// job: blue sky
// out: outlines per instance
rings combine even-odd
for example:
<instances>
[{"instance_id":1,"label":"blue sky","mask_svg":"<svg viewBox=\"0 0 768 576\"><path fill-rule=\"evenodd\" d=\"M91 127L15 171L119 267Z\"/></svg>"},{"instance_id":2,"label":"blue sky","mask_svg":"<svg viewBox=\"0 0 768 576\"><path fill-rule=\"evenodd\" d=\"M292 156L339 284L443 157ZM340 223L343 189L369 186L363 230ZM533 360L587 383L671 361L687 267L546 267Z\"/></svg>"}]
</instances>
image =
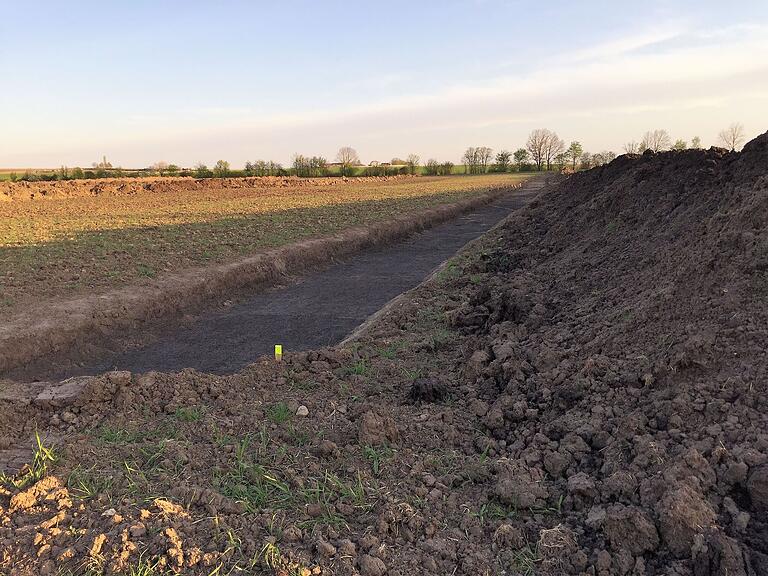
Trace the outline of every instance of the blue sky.
<instances>
[{"instance_id":1,"label":"blue sky","mask_svg":"<svg viewBox=\"0 0 768 576\"><path fill-rule=\"evenodd\" d=\"M469 144L514 149L524 144L527 133L538 126L554 129L566 140L579 139L589 150L615 149L652 128L667 128L673 136L689 139L698 134L707 145L715 143L718 130L737 120L751 137L768 129L768 2L760 1L551 1L475 0L360 2L287 0L279 2L236 1L18 2L0 0L0 62L4 80L0 94L0 167L86 165L106 154L115 165L142 166L161 160L187 165L227 158L234 165L261 158L288 162L294 152L332 157L340 145L354 145L364 162L411 154L456 161Z\"/></svg>"}]
</instances>

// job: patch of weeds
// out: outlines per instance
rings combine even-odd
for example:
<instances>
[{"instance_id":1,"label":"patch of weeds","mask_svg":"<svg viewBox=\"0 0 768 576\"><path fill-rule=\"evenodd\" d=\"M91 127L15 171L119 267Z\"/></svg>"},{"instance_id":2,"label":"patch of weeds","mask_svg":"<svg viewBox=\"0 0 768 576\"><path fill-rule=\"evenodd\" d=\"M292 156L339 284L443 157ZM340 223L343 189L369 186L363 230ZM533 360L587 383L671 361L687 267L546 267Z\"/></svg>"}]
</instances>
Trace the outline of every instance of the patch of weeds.
<instances>
[{"instance_id":1,"label":"patch of weeds","mask_svg":"<svg viewBox=\"0 0 768 576\"><path fill-rule=\"evenodd\" d=\"M337 395L341 398L347 398L351 397L352 388L350 384L344 381L340 381L338 385Z\"/></svg>"},{"instance_id":2,"label":"patch of weeds","mask_svg":"<svg viewBox=\"0 0 768 576\"><path fill-rule=\"evenodd\" d=\"M616 222L612 221L606 225L606 231L610 233L613 233L617 230L618 226Z\"/></svg>"},{"instance_id":3,"label":"patch of weeds","mask_svg":"<svg viewBox=\"0 0 768 576\"><path fill-rule=\"evenodd\" d=\"M96 439L102 442L112 444L128 444L141 442L145 440L147 432L143 431L133 431L122 428L115 428L104 424L98 431Z\"/></svg>"},{"instance_id":4,"label":"patch of weeds","mask_svg":"<svg viewBox=\"0 0 768 576\"><path fill-rule=\"evenodd\" d=\"M232 552L240 552L242 548L242 540L235 532L232 528L227 528L226 533L226 548L222 555L226 555Z\"/></svg>"},{"instance_id":5,"label":"patch of weeds","mask_svg":"<svg viewBox=\"0 0 768 576\"><path fill-rule=\"evenodd\" d=\"M291 413L286 403L280 402L269 407L266 411L267 417L273 422L277 424L281 424L289 420L291 416Z\"/></svg>"},{"instance_id":6,"label":"patch of weeds","mask_svg":"<svg viewBox=\"0 0 768 576\"><path fill-rule=\"evenodd\" d=\"M421 369L415 369L403 368L402 370L405 378L410 381L414 381L422 377L423 373Z\"/></svg>"},{"instance_id":7,"label":"patch of weeds","mask_svg":"<svg viewBox=\"0 0 768 576\"><path fill-rule=\"evenodd\" d=\"M442 324L445 322L441 311L431 306L421 308L417 311L416 316L417 324L422 327L427 326L432 326Z\"/></svg>"},{"instance_id":8,"label":"patch of weeds","mask_svg":"<svg viewBox=\"0 0 768 576\"><path fill-rule=\"evenodd\" d=\"M203 411L201 407L195 406L188 407L178 407L175 412L175 417L179 420L185 422L196 422L200 420L203 415Z\"/></svg>"},{"instance_id":9,"label":"patch of weeds","mask_svg":"<svg viewBox=\"0 0 768 576\"><path fill-rule=\"evenodd\" d=\"M367 502L366 490L359 472L354 480L348 482L327 470L322 477L312 478L310 483L301 491L301 496L306 503L318 503L327 510L332 509L331 504L338 500L358 508L368 510L373 506Z\"/></svg>"},{"instance_id":10,"label":"patch of weeds","mask_svg":"<svg viewBox=\"0 0 768 576\"><path fill-rule=\"evenodd\" d=\"M140 276L150 278L155 278L157 274L155 270L151 267L140 263L137 267L137 274Z\"/></svg>"},{"instance_id":11,"label":"patch of weeds","mask_svg":"<svg viewBox=\"0 0 768 576\"><path fill-rule=\"evenodd\" d=\"M160 565L159 561L153 562L140 558L137 564L130 565L125 573L128 576L161 576L166 573Z\"/></svg>"},{"instance_id":12,"label":"patch of weeds","mask_svg":"<svg viewBox=\"0 0 768 576\"><path fill-rule=\"evenodd\" d=\"M354 481L350 483L345 482L337 476L329 472L326 472L326 480L336 492L340 499L348 501L355 507L368 509L372 506L367 503L366 491L362 481L362 476L358 473Z\"/></svg>"},{"instance_id":13,"label":"patch of weeds","mask_svg":"<svg viewBox=\"0 0 768 576\"><path fill-rule=\"evenodd\" d=\"M379 476L381 471L381 466L384 461L390 459L394 454L394 450L385 445L379 447L369 446L365 446L363 452L366 459L370 462L372 471L375 476Z\"/></svg>"},{"instance_id":14,"label":"patch of weeds","mask_svg":"<svg viewBox=\"0 0 768 576\"><path fill-rule=\"evenodd\" d=\"M112 478L99 475L95 470L95 466L88 469L77 466L70 474L67 480L67 486L70 492L77 498L85 500L97 497L100 494L109 493L113 484Z\"/></svg>"},{"instance_id":15,"label":"patch of weeds","mask_svg":"<svg viewBox=\"0 0 768 576\"><path fill-rule=\"evenodd\" d=\"M213 442L217 447L222 447L226 445L234 444L236 440L234 437L222 431L218 426L214 425L211 434Z\"/></svg>"},{"instance_id":16,"label":"patch of weeds","mask_svg":"<svg viewBox=\"0 0 768 576\"><path fill-rule=\"evenodd\" d=\"M284 556L276 544L270 542L265 545L260 552L251 563L253 568L259 565L265 566L273 573L288 576L302 576L310 572L299 564L291 561Z\"/></svg>"},{"instance_id":17,"label":"patch of weeds","mask_svg":"<svg viewBox=\"0 0 768 576\"><path fill-rule=\"evenodd\" d=\"M349 529L349 526L345 519L337 513L326 510L322 515L315 518L311 518L298 522L297 525L302 531L314 532L315 527L320 528L331 527L338 531Z\"/></svg>"},{"instance_id":18,"label":"patch of weeds","mask_svg":"<svg viewBox=\"0 0 768 576\"><path fill-rule=\"evenodd\" d=\"M289 386L294 390L311 391L317 388L317 384L314 380L304 379L291 378L289 381Z\"/></svg>"},{"instance_id":19,"label":"patch of weeds","mask_svg":"<svg viewBox=\"0 0 768 576\"><path fill-rule=\"evenodd\" d=\"M293 501L294 497L289 485L278 478L276 474L272 473L263 466L253 461L248 452L250 438L245 438L236 446L234 466L225 474L218 479L219 489L223 495L243 504L248 512L254 513L263 508L280 508L290 506Z\"/></svg>"},{"instance_id":20,"label":"patch of weeds","mask_svg":"<svg viewBox=\"0 0 768 576\"><path fill-rule=\"evenodd\" d=\"M430 343L433 350L438 350L442 348L450 341L452 334L450 331L444 328L438 328L429 335Z\"/></svg>"},{"instance_id":21,"label":"patch of weeds","mask_svg":"<svg viewBox=\"0 0 768 576\"><path fill-rule=\"evenodd\" d=\"M519 573L528 576L535 574L537 564L541 562L542 559L537 546L526 545L525 547L517 551L513 554L512 561L513 568Z\"/></svg>"},{"instance_id":22,"label":"patch of weeds","mask_svg":"<svg viewBox=\"0 0 768 576\"><path fill-rule=\"evenodd\" d=\"M157 427L138 430L134 430L106 425L100 427L95 433L96 439L101 442L111 444L131 444L145 442L151 442L159 440L174 439L178 438L178 431L174 422L164 420Z\"/></svg>"},{"instance_id":23,"label":"patch of weeds","mask_svg":"<svg viewBox=\"0 0 768 576\"><path fill-rule=\"evenodd\" d=\"M561 494L557 502L554 506L547 506L536 508L530 508L530 512L536 514L549 514L562 515L562 507L564 500L565 495Z\"/></svg>"},{"instance_id":24,"label":"patch of weeds","mask_svg":"<svg viewBox=\"0 0 768 576\"><path fill-rule=\"evenodd\" d=\"M454 451L442 450L426 457L424 461L425 465L432 470L437 472L441 476L456 469L457 465L457 455Z\"/></svg>"},{"instance_id":25,"label":"patch of weeds","mask_svg":"<svg viewBox=\"0 0 768 576\"><path fill-rule=\"evenodd\" d=\"M438 284L443 284L448 282L461 276L462 272L461 268L455 262L451 262L446 266L436 275L436 279Z\"/></svg>"},{"instance_id":26,"label":"patch of weeds","mask_svg":"<svg viewBox=\"0 0 768 576\"><path fill-rule=\"evenodd\" d=\"M489 442L485 447L481 453L479 457L479 460L481 464L485 464L488 458L489 451L491 446Z\"/></svg>"},{"instance_id":27,"label":"patch of weeds","mask_svg":"<svg viewBox=\"0 0 768 576\"><path fill-rule=\"evenodd\" d=\"M100 554L89 558L81 569L82 571L77 573L77 576L106 576L105 558ZM69 572L67 573L73 575L76 573Z\"/></svg>"},{"instance_id":28,"label":"patch of weeds","mask_svg":"<svg viewBox=\"0 0 768 576\"><path fill-rule=\"evenodd\" d=\"M282 539L284 528L285 521L285 517L283 514L273 513L267 526L268 533L278 541Z\"/></svg>"},{"instance_id":29,"label":"patch of weeds","mask_svg":"<svg viewBox=\"0 0 768 576\"><path fill-rule=\"evenodd\" d=\"M381 348L377 348L377 353L382 357L388 359L392 359L396 358L398 351L404 346L404 342L400 340L392 343L385 347Z\"/></svg>"},{"instance_id":30,"label":"patch of weeds","mask_svg":"<svg viewBox=\"0 0 768 576\"><path fill-rule=\"evenodd\" d=\"M494 501L490 501L481 505L477 512L473 512L472 514L479 519L483 525L486 521L501 520L514 517L517 513L515 509L511 507L506 507L499 503Z\"/></svg>"},{"instance_id":31,"label":"patch of weeds","mask_svg":"<svg viewBox=\"0 0 768 576\"><path fill-rule=\"evenodd\" d=\"M24 469L19 475L11 476L0 473L0 484L10 488L21 489L40 480L46 476L48 471L48 466L53 464L58 460L58 456L53 447L44 445L43 441L38 432L35 432L35 437L36 445L31 464Z\"/></svg>"},{"instance_id":32,"label":"patch of weeds","mask_svg":"<svg viewBox=\"0 0 768 576\"><path fill-rule=\"evenodd\" d=\"M368 361L364 358L356 361L349 366L345 370L345 375L353 375L366 376L369 372L371 367Z\"/></svg>"},{"instance_id":33,"label":"patch of weeds","mask_svg":"<svg viewBox=\"0 0 768 576\"><path fill-rule=\"evenodd\" d=\"M310 434L308 431L299 429L294 426L289 426L288 433L294 445L300 446L304 446L308 444L310 439Z\"/></svg>"},{"instance_id":34,"label":"patch of weeds","mask_svg":"<svg viewBox=\"0 0 768 576\"><path fill-rule=\"evenodd\" d=\"M282 554L277 545L272 543L267 543L262 550L260 554L261 559L267 567L275 571L281 568L283 563Z\"/></svg>"},{"instance_id":35,"label":"patch of weeds","mask_svg":"<svg viewBox=\"0 0 768 576\"><path fill-rule=\"evenodd\" d=\"M127 492L142 501L148 501L163 496L153 491L157 488L156 476L163 471L162 462L165 449L164 441L139 447L138 452L139 460L124 461L123 466L126 472L125 476ZM175 472L175 470L169 470L164 472Z\"/></svg>"}]
</instances>

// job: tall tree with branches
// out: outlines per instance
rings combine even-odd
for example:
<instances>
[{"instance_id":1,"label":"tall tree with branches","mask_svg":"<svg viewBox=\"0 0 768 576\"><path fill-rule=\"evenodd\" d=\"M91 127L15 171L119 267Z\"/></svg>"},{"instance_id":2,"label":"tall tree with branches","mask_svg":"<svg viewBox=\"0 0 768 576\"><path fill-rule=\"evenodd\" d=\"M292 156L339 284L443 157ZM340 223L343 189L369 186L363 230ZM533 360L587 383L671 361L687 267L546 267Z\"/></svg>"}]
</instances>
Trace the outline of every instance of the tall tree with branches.
<instances>
[{"instance_id":1,"label":"tall tree with branches","mask_svg":"<svg viewBox=\"0 0 768 576\"><path fill-rule=\"evenodd\" d=\"M577 163L583 152L583 146L577 141L572 141L567 151L567 156L571 161L572 165L572 169L575 170Z\"/></svg>"},{"instance_id":2,"label":"tall tree with branches","mask_svg":"<svg viewBox=\"0 0 768 576\"><path fill-rule=\"evenodd\" d=\"M359 157L355 149L349 146L339 148L336 158L341 167L341 175L346 176L349 172L351 167L360 163Z\"/></svg>"},{"instance_id":3,"label":"tall tree with branches","mask_svg":"<svg viewBox=\"0 0 768 576\"><path fill-rule=\"evenodd\" d=\"M662 129L657 129L655 130L646 132L640 143L640 151L650 150L656 152L667 150L671 147L671 139L667 131Z\"/></svg>"},{"instance_id":4,"label":"tall tree with branches","mask_svg":"<svg viewBox=\"0 0 768 576\"><path fill-rule=\"evenodd\" d=\"M727 128L723 130L719 133L719 140L724 146L726 148L733 152L734 152L740 148L744 142L745 138L744 128L742 124L738 123L733 123Z\"/></svg>"},{"instance_id":5,"label":"tall tree with branches","mask_svg":"<svg viewBox=\"0 0 768 576\"><path fill-rule=\"evenodd\" d=\"M548 140L550 137L551 132L546 129L535 129L530 134L526 143L526 147L538 171L541 171L545 160L546 149Z\"/></svg>"},{"instance_id":6,"label":"tall tree with branches","mask_svg":"<svg viewBox=\"0 0 768 576\"><path fill-rule=\"evenodd\" d=\"M415 175L420 164L420 157L415 154L409 154L406 160L406 164L408 169L409 174Z\"/></svg>"}]
</instances>

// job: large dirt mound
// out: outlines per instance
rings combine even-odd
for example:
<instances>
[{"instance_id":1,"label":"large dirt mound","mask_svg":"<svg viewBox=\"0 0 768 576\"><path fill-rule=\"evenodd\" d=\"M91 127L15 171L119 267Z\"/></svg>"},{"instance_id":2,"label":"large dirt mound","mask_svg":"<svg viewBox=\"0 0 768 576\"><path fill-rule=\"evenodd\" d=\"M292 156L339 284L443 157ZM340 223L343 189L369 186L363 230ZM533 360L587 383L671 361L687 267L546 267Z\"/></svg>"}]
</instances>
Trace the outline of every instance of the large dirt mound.
<instances>
[{"instance_id":1,"label":"large dirt mound","mask_svg":"<svg viewBox=\"0 0 768 576\"><path fill-rule=\"evenodd\" d=\"M721 574L768 574L768 423L766 391L768 304L768 135L762 135L737 155L718 149L619 158L610 165L571 177L499 230L499 245L486 252L474 271L493 274L454 315L454 323L476 338L477 355L485 365L477 382L492 405L484 422L504 448L512 467L547 479L541 487L550 497L562 493L579 542L608 573ZM515 478L496 486L500 496L515 496Z\"/></svg>"},{"instance_id":2,"label":"large dirt mound","mask_svg":"<svg viewBox=\"0 0 768 576\"><path fill-rule=\"evenodd\" d=\"M342 186L348 183L379 182L413 177L401 176L345 178L308 178L267 176L265 177L219 178L198 179L187 177L114 178L33 182L0 182L0 201L21 200L36 200L48 198L58 198L105 195L131 195L143 192L181 192L193 190L212 190L226 188L265 188Z\"/></svg>"},{"instance_id":3,"label":"large dirt mound","mask_svg":"<svg viewBox=\"0 0 768 576\"><path fill-rule=\"evenodd\" d=\"M0 447L13 454L39 429L48 444L57 440L62 457L41 481L40 465L27 470L27 485L0 491L0 567L27 573L80 566L115 572L147 562L188 574L232 570L362 575L483 574L733 576L768 574L768 406L765 351L768 344L768 138L765 134L736 155L718 149L626 157L561 182L511 218L400 303L349 348L289 355L280 363L265 361L235 376L110 374L98 379L72 382L52 393L37 385L26 400L11 400L19 391L8 384L0 403Z\"/></svg>"}]
</instances>

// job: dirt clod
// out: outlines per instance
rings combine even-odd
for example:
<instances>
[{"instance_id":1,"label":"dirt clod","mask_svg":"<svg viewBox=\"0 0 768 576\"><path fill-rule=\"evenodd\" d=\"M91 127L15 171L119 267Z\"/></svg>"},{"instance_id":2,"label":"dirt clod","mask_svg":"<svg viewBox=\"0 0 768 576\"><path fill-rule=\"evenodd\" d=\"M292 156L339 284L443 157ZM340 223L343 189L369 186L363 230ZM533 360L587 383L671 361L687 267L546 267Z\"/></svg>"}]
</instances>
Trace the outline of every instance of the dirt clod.
<instances>
[{"instance_id":1,"label":"dirt clod","mask_svg":"<svg viewBox=\"0 0 768 576\"><path fill-rule=\"evenodd\" d=\"M390 416L382 416L372 411L368 411L362 416L359 429L358 440L361 445L380 445L388 443L395 443L399 438L399 432L395 422Z\"/></svg>"},{"instance_id":2,"label":"dirt clod","mask_svg":"<svg viewBox=\"0 0 768 576\"><path fill-rule=\"evenodd\" d=\"M387 570L385 563L380 559L371 555L365 554L360 559L359 566L360 564L360 572L361 576L383 576L386 574Z\"/></svg>"}]
</instances>

